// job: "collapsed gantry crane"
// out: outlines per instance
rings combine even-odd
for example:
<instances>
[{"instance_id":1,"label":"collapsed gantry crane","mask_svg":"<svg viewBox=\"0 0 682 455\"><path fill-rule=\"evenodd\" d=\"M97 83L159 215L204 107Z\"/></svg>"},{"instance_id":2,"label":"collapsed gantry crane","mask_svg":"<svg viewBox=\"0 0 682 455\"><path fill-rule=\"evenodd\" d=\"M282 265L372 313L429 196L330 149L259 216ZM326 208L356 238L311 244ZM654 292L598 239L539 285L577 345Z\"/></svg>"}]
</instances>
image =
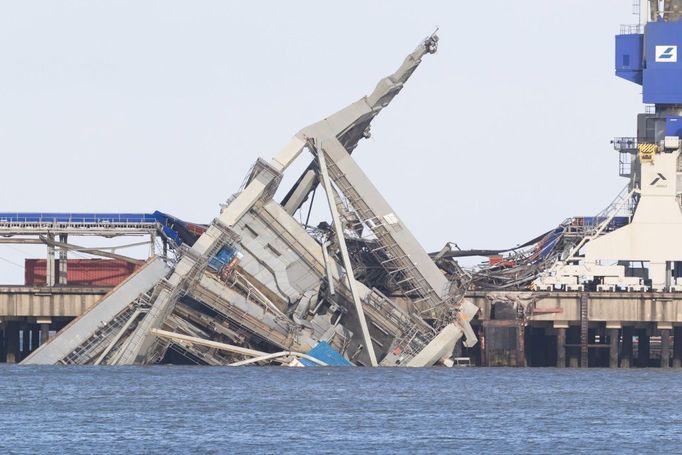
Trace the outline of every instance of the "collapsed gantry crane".
<instances>
[{"instance_id":1,"label":"collapsed gantry crane","mask_svg":"<svg viewBox=\"0 0 682 455\"><path fill-rule=\"evenodd\" d=\"M244 187L224 204L220 213L191 247L183 246L174 262L157 256L22 362L26 364L145 364L161 362L171 349L198 363L218 365L279 361L307 365L427 366L442 362L448 365L455 345L463 336L466 347L477 343L469 322L479 309L464 299L464 287L458 276L444 275L350 155L363 137L369 137L370 124L376 115L391 102L421 62L422 56L436 52L438 38L435 34L425 39L394 73L380 81L372 93L328 117L301 130L270 162L259 159L250 171ZM332 222L314 230L292 217L319 186L326 194ZM311 153L314 159L281 203L273 199L287 168L305 150ZM353 270L359 254L371 258L375 267L380 270L384 291Z\"/></svg>"}]
</instances>

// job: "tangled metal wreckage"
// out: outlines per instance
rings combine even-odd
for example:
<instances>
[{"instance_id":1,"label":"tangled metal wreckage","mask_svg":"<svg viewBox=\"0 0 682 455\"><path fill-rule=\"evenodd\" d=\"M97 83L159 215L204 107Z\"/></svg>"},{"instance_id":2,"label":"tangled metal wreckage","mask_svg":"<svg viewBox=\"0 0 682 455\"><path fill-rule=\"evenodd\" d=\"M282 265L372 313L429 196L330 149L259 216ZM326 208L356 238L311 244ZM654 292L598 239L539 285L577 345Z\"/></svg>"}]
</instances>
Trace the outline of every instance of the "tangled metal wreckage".
<instances>
[{"instance_id":1,"label":"tangled metal wreckage","mask_svg":"<svg viewBox=\"0 0 682 455\"><path fill-rule=\"evenodd\" d=\"M173 350L198 363L213 365L265 364L275 362L291 365L429 366L439 363L452 366L452 351L460 338L467 347L478 342L469 322L479 309L463 297L468 278L450 262L445 272L428 255L350 155L362 137L369 137L370 125L375 116L393 100L425 56L436 51L438 37L434 34L421 43L394 73L380 81L371 94L328 117L301 130L270 162L260 159L254 164L241 190L226 201L220 213L194 243L177 248L175 259L155 257L24 360L24 364L101 364L118 365L159 363ZM292 217L320 186L326 195L332 222L311 228ZM306 149L314 159L280 203L272 199L288 166ZM445 264L445 254L436 259Z\"/></svg>"},{"instance_id":2,"label":"tangled metal wreckage","mask_svg":"<svg viewBox=\"0 0 682 455\"><path fill-rule=\"evenodd\" d=\"M612 203L595 216L571 218L527 243L505 250L462 250L450 243L440 251L428 255L350 155L363 137L368 137L373 118L393 100L425 56L436 51L438 39L435 34L425 39L394 73L380 81L372 93L328 117L301 130L271 161L257 160L240 191L223 203L221 212L205 230L193 225L174 246L172 255L156 256L21 362L27 364L144 364L173 361L179 355L194 362L212 365L250 364L404 366L453 365L456 344L472 347L478 342L470 323L480 310L467 298L466 291L486 291L486 296L512 295L517 311L526 307L525 293L506 291L646 292L675 293L682 290L682 244L677 240L682 221L678 195L682 194L682 129L682 94L677 85L682 69L671 57L682 28L682 0L666 14L652 7L652 18L642 33L625 32L617 37L617 75L643 85L644 102L654 103L656 112L638 115L638 137L614 139L614 146L620 154L621 173L629 182ZM331 220L312 227L296 220L293 215L311 206L317 191L325 193ZM285 172L305 149L314 159L280 202L273 199ZM460 258L487 256L489 261L467 270L459 265ZM649 46L649 63L644 67L643 42Z\"/></svg>"},{"instance_id":3,"label":"tangled metal wreckage","mask_svg":"<svg viewBox=\"0 0 682 455\"><path fill-rule=\"evenodd\" d=\"M643 101L651 106L637 117L637 137L613 139L614 148L619 152L619 174L629 181L611 204L594 216L568 218L557 227L521 245L505 250L462 250L451 242L436 253L427 254L351 156L361 138L368 137L372 119L395 98L426 54L435 53L438 41L436 34L425 39L394 73L380 81L372 93L327 118L301 130L272 161L257 160L240 191L223 203L221 213L206 227L185 223L159 212L147 217L170 242L171 255L153 256L145 265L22 361L26 364L147 364L184 359L210 365L241 365L248 364L406 366L453 365L459 342L470 348L478 342L469 322L477 316L481 325L523 320L538 298L551 294L556 302L542 311L559 313L552 329L564 334L572 321L580 323L581 365L588 365L589 317L617 332L610 335L616 366L618 362L618 334L614 324L656 324L662 334L679 322L679 312L669 311L682 288L682 243L678 234L682 228L682 144L682 60L677 60L677 48L682 45L682 0L649 1L650 19L645 25L625 26L616 38L616 75L642 86ZM314 159L280 202L273 199L285 172L305 149ZM314 227L307 225L316 192L325 193L331 220ZM616 302L589 316L587 296ZM487 257L488 261L471 268L462 268L458 261L467 257ZM48 285L54 282L54 261L48 260ZM511 316L500 315L499 303L508 302ZM54 246L67 247L64 243L48 243L48 257L54 259ZM563 345L558 341L558 365L565 364ZM293 217L308 208L308 218L303 224ZM495 302L494 317L479 298ZM538 324L553 322L540 314ZM656 310L659 301L672 303ZM579 294L579 306L570 294ZM481 305L481 313L469 298ZM0 214L0 221L13 215Z\"/></svg>"}]
</instances>

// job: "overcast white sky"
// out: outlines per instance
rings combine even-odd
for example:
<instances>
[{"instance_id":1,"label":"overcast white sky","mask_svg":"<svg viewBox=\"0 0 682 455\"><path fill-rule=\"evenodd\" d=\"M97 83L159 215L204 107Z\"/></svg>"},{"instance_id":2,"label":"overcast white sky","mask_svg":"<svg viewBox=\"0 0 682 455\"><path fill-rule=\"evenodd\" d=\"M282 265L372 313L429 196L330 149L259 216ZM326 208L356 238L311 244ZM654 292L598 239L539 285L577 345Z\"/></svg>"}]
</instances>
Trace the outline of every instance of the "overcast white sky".
<instances>
[{"instance_id":1,"label":"overcast white sky","mask_svg":"<svg viewBox=\"0 0 682 455\"><path fill-rule=\"evenodd\" d=\"M448 240L466 248L496 248L517 245L575 215L592 215L608 204L627 181L618 177L617 154L608 143L613 136L635 136L635 116L642 108L639 87L613 76L614 38L621 24L637 22L631 11L631 0L493 0L484 2L382 1L367 2L87 1L0 2L0 149L2 153L0 211L168 212L187 220L208 223L217 213L219 204L236 190L256 157L271 158L298 130L370 92L380 78L392 72L420 41L439 25L440 47L437 54L428 56L401 93L374 122L372 139L363 141L353 155L427 250L437 250ZM5 262L0 263L0 283L24 276L21 269ZM16 262L17 250L1 249L0 256Z\"/></svg>"}]
</instances>

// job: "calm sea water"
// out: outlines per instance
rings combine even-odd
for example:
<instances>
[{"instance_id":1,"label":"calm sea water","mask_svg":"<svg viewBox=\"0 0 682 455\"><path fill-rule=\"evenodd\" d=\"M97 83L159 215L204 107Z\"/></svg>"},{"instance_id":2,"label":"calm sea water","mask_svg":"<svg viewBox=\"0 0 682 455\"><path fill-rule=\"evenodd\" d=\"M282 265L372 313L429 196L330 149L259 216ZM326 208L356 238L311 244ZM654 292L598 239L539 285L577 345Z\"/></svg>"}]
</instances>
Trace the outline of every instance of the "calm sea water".
<instances>
[{"instance_id":1,"label":"calm sea water","mask_svg":"<svg viewBox=\"0 0 682 455\"><path fill-rule=\"evenodd\" d=\"M600 452L623 453L664 452L669 454L682 452L682 372L657 370L465 369L257 368L156 366L152 367L27 367L0 364L0 453L281 453L553 453Z\"/></svg>"}]
</instances>

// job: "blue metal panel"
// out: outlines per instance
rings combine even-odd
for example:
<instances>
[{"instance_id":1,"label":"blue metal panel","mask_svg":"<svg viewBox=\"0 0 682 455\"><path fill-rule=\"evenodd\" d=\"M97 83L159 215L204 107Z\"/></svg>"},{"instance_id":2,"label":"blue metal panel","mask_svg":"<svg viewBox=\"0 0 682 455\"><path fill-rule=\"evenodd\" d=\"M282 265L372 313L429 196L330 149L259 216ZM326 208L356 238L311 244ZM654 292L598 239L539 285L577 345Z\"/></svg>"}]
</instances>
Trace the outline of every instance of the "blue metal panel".
<instances>
[{"instance_id":1,"label":"blue metal panel","mask_svg":"<svg viewBox=\"0 0 682 455\"><path fill-rule=\"evenodd\" d=\"M682 137L682 117L678 116L670 116L666 118L666 123L665 136L673 136Z\"/></svg>"},{"instance_id":2,"label":"blue metal panel","mask_svg":"<svg viewBox=\"0 0 682 455\"><path fill-rule=\"evenodd\" d=\"M617 76L641 85L643 77L642 73L643 67L643 34L629 34L625 35L616 35L616 55L615 68Z\"/></svg>"},{"instance_id":3,"label":"blue metal panel","mask_svg":"<svg viewBox=\"0 0 682 455\"><path fill-rule=\"evenodd\" d=\"M353 364L346 359L326 342L320 342L313 348L307 354L320 360L330 366L353 366ZM301 359L300 362L305 366L318 366L314 363L305 359Z\"/></svg>"},{"instance_id":4,"label":"blue metal panel","mask_svg":"<svg viewBox=\"0 0 682 455\"><path fill-rule=\"evenodd\" d=\"M189 224L179 219L155 210L153 214L139 213L50 213L32 212L22 213L10 212L0 213L0 223L27 224L39 223L44 224L60 223L65 224L69 223L85 225L90 224L106 225L108 223L119 225L123 224L133 227L137 225L146 225L143 227L157 223L161 226L164 234L178 246L184 243L193 243L199 235L195 232L190 232L187 228Z\"/></svg>"},{"instance_id":5,"label":"blue metal panel","mask_svg":"<svg viewBox=\"0 0 682 455\"><path fill-rule=\"evenodd\" d=\"M26 223L100 223L104 222L119 223L144 224L155 223L157 218L152 214L126 213L59 213L0 213L0 221Z\"/></svg>"},{"instance_id":6,"label":"blue metal panel","mask_svg":"<svg viewBox=\"0 0 682 455\"><path fill-rule=\"evenodd\" d=\"M678 50L682 45L682 21L671 22L660 21L647 23L645 30L645 66L643 78L643 99L645 103L662 104L682 104L682 60L678 55Z\"/></svg>"},{"instance_id":7,"label":"blue metal panel","mask_svg":"<svg viewBox=\"0 0 682 455\"><path fill-rule=\"evenodd\" d=\"M208 266L214 270L219 271L225 266L233 259L236 254L235 250L229 247L222 247L218 252L213 258L209 261Z\"/></svg>"}]
</instances>

